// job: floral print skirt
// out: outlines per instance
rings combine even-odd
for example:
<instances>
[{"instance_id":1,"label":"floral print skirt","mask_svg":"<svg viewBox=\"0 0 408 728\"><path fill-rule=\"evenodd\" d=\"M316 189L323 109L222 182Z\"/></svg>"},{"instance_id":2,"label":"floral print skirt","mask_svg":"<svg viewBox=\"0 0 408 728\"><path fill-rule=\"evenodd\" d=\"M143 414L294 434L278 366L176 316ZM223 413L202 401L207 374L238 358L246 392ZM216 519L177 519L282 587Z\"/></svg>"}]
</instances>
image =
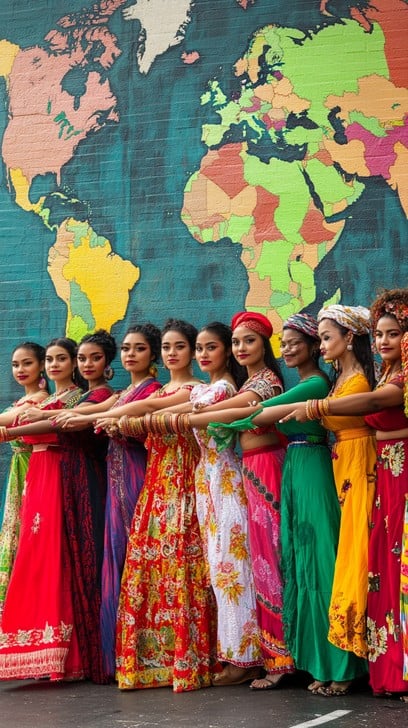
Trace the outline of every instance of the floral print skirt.
<instances>
[{"instance_id":1,"label":"floral print skirt","mask_svg":"<svg viewBox=\"0 0 408 728\"><path fill-rule=\"evenodd\" d=\"M408 440L391 440L377 442L377 491L373 511L373 529L369 546L369 582L367 631L369 651L369 665L370 683L375 695L387 692L408 692L408 679L404 679L404 658L403 635L400 618L401 572L401 560L406 500L408 488L407 474L408 462Z\"/></svg>"}]
</instances>

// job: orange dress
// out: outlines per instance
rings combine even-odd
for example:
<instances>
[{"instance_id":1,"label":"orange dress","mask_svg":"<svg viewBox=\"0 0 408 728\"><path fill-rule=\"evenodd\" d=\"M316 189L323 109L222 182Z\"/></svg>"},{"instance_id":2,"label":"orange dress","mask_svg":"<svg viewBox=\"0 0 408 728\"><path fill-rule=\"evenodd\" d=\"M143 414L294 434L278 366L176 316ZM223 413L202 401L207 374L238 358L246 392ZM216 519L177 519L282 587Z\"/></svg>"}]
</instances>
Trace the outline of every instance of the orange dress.
<instances>
[{"instance_id":1,"label":"orange dress","mask_svg":"<svg viewBox=\"0 0 408 728\"><path fill-rule=\"evenodd\" d=\"M117 678L120 689L128 689L171 686L175 692L187 691L209 686L211 681L210 656L216 649L215 606L204 556L195 502L195 470L199 460L199 449L193 434L184 435L149 435L146 442L148 457L145 481L139 497L131 527L119 601L117 632Z\"/></svg>"}]
</instances>

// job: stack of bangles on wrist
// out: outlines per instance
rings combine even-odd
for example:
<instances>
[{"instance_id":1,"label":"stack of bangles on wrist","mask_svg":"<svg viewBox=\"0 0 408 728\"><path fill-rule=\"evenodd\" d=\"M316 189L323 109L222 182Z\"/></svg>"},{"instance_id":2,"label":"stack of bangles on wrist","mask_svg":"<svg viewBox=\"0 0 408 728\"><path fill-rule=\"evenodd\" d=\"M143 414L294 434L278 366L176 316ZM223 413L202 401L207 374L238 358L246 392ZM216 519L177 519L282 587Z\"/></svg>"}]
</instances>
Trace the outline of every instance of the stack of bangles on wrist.
<instances>
[{"instance_id":1,"label":"stack of bangles on wrist","mask_svg":"<svg viewBox=\"0 0 408 728\"><path fill-rule=\"evenodd\" d=\"M325 416L329 415L329 397L321 400L317 399L307 400L306 403L306 409L305 413L308 420L318 420Z\"/></svg>"},{"instance_id":2,"label":"stack of bangles on wrist","mask_svg":"<svg viewBox=\"0 0 408 728\"><path fill-rule=\"evenodd\" d=\"M13 438L12 434L11 434L6 426L0 426L0 442L8 442L12 440Z\"/></svg>"},{"instance_id":3,"label":"stack of bangles on wrist","mask_svg":"<svg viewBox=\"0 0 408 728\"><path fill-rule=\"evenodd\" d=\"M122 416L119 421L119 430L121 434L127 437L139 437L149 432L158 435L162 435L188 432L191 428L189 420L189 413L173 414L172 413L154 414L149 413L141 417Z\"/></svg>"}]
</instances>

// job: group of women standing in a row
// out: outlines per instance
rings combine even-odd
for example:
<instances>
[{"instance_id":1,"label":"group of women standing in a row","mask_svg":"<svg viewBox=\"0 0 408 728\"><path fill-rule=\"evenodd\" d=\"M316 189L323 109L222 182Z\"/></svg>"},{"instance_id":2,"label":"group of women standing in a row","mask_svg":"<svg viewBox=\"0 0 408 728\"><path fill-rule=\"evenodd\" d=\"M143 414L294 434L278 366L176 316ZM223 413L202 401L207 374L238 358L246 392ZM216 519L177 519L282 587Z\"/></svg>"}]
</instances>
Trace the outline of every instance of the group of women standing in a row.
<instances>
[{"instance_id":1,"label":"group of women standing in a row","mask_svg":"<svg viewBox=\"0 0 408 728\"><path fill-rule=\"evenodd\" d=\"M376 389L370 339L370 317L367 308L333 305L319 311L318 322L307 314L294 314L284 323L281 348L286 367L298 369L299 383L287 392L270 344L272 326L265 316L247 311L235 315L230 328L215 321L198 331L186 322L170 319L160 333L151 323L128 330L121 347L122 364L132 377L127 391L114 395L107 382L116 344L106 331L85 337L77 348L69 339L53 340L45 351L31 343L21 344L12 355L13 372L26 393L0 417L0 440L12 442L13 454L0 534L0 679L43 677L72 679L84 677L102 683L116 677L121 690L170 685L178 691L248 682L255 690L275 689L284 676L301 668L313 677L308 689L326 696L346 694L353 680L367 673L367 659L374 693L408 693L408 514L404 531L408 421L404 413L405 334L408 330L408 290L385 292L372 306L371 324L384 369ZM333 384L319 367L319 354L337 364ZM160 352L170 380L162 387L153 368ZM193 356L209 381L204 384L191 374ZM51 396L43 389L42 367L56 387ZM85 394L75 379L77 371L88 382ZM330 452L326 431L334 432L335 442ZM241 461L235 450L236 431L240 437Z\"/></svg>"}]
</instances>

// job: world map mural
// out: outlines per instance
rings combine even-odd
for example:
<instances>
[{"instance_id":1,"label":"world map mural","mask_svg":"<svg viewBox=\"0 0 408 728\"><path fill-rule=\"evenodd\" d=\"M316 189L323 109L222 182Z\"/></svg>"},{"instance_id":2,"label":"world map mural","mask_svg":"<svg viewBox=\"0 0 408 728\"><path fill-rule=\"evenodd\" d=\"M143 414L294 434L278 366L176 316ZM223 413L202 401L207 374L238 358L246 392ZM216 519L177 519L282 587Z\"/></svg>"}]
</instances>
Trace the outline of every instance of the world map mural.
<instances>
[{"instance_id":1,"label":"world map mural","mask_svg":"<svg viewBox=\"0 0 408 728\"><path fill-rule=\"evenodd\" d=\"M8 378L8 355L15 343L28 338L43 341L64 332L76 339L101 326L120 336L131 322L151 320L160 325L169 314L187 318L199 326L214 318L227 321L235 310L246 308L267 313L278 333L283 319L297 310L315 311L326 302L368 303L380 286L407 285L408 115L408 7L404 0L294 2L263 0L126 0L25 2L24 6L12 0L0 12L0 136L1 140L0 233L2 367Z\"/></svg>"}]
</instances>

